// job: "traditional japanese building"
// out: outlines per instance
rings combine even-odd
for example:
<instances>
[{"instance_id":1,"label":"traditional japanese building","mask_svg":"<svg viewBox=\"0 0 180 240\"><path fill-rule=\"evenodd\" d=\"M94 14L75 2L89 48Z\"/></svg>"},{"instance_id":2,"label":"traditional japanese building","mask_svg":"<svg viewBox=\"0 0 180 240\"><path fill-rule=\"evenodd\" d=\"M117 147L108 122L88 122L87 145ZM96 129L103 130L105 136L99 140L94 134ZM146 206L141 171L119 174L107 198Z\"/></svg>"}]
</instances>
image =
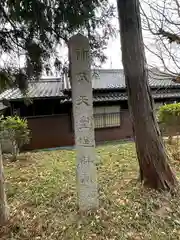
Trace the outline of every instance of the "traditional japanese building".
<instances>
[{"instance_id":1,"label":"traditional japanese building","mask_svg":"<svg viewBox=\"0 0 180 240\"><path fill-rule=\"evenodd\" d=\"M26 104L20 91L18 88L9 89L0 94L1 108L5 115L18 115L22 117L27 118L29 127L31 131L31 142L25 149L38 149L55 147L68 146L74 145L74 135L72 109L71 94L71 85L69 79L49 78L44 78L36 82L30 82L28 86L28 94L31 104ZM118 69L101 69L92 71L93 98L94 112L95 138L97 143L124 139L132 137L132 126L128 109L127 95L123 71ZM180 84L174 82L172 77L155 69L149 71L149 83L156 107L163 104L176 101L180 101ZM87 101L82 97L79 100L81 105Z\"/></svg>"}]
</instances>

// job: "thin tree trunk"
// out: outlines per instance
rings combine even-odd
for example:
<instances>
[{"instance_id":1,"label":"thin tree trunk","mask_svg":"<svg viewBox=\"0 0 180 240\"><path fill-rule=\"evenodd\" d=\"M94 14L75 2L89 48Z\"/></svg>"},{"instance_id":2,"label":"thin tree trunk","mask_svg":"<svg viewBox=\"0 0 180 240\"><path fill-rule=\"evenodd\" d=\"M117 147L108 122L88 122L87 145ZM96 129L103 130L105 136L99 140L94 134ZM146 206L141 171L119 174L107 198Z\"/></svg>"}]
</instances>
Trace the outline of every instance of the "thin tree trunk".
<instances>
[{"instance_id":1,"label":"thin tree trunk","mask_svg":"<svg viewBox=\"0 0 180 240\"><path fill-rule=\"evenodd\" d=\"M154 113L153 112L153 101L148 83L148 75L143 42L141 24L140 19L139 0L117 0L121 35L122 58L124 69L125 77L128 93L129 105L134 131L137 155L140 169L140 178L143 183L151 188L165 190L172 190L177 185L177 181L168 163L168 158Z\"/></svg>"},{"instance_id":2,"label":"thin tree trunk","mask_svg":"<svg viewBox=\"0 0 180 240\"><path fill-rule=\"evenodd\" d=\"M9 216L9 211L7 203L6 195L5 191L4 174L3 167L2 154L1 143L0 146L0 226L4 225L8 220Z\"/></svg>"}]
</instances>

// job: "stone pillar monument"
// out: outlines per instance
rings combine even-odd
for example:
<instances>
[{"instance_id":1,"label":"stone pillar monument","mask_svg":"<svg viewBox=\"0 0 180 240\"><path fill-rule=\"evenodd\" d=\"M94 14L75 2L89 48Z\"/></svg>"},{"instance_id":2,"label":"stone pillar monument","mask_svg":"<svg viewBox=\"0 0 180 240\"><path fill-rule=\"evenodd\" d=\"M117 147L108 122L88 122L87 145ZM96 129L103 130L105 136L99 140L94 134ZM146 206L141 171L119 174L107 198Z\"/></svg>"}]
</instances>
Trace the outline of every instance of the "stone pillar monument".
<instances>
[{"instance_id":1,"label":"stone pillar monument","mask_svg":"<svg viewBox=\"0 0 180 240\"><path fill-rule=\"evenodd\" d=\"M89 42L87 38L80 34L78 34L69 39L69 51L71 79L73 110L74 128L76 149L77 153L77 178L78 198L79 210L85 210L94 209L98 208L99 203L98 196L97 179L97 175L95 149L94 126L93 114L92 93L92 86L90 64L90 51Z\"/></svg>"}]
</instances>

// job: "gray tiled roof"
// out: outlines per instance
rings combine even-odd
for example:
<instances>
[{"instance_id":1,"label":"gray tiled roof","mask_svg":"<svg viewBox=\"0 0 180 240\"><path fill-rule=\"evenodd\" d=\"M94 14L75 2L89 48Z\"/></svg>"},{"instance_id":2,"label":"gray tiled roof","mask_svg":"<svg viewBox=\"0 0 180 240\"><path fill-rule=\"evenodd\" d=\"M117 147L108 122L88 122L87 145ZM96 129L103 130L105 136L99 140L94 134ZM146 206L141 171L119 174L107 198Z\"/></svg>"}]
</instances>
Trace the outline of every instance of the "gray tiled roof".
<instances>
[{"instance_id":1,"label":"gray tiled roof","mask_svg":"<svg viewBox=\"0 0 180 240\"><path fill-rule=\"evenodd\" d=\"M63 80L56 78L50 78L52 79L45 78L47 79L42 79L37 82L33 82L29 83L28 92L28 96L31 98L64 97L63 90L71 88L69 80L65 79ZM94 90L107 89L111 90L112 89L125 89L125 82L123 70L117 69L101 69L97 70L92 70L92 85ZM161 73L154 68L153 71L149 71L149 84L151 88L158 88L156 89L166 88L166 89L174 87L176 88L180 88L180 84L174 83L172 80L173 77L164 73ZM0 100L3 99L14 100L23 98L22 94L18 88L13 88L6 91L0 94ZM111 94L108 94L110 100L111 98Z\"/></svg>"},{"instance_id":2,"label":"gray tiled roof","mask_svg":"<svg viewBox=\"0 0 180 240\"><path fill-rule=\"evenodd\" d=\"M99 102L112 101L123 100L127 100L127 93L119 93L115 92L117 93L113 93L107 94L109 93L103 94L104 93L100 94L94 94L93 99L94 102Z\"/></svg>"},{"instance_id":3,"label":"gray tiled roof","mask_svg":"<svg viewBox=\"0 0 180 240\"><path fill-rule=\"evenodd\" d=\"M62 81L55 79L57 80L51 79L53 80L44 80L44 79L38 82L33 82L29 83L28 90L28 96L31 98L37 98L56 97L60 97L64 96L63 92L62 91L63 87L63 83ZM21 91L17 88L11 88L13 89L9 89L4 92L0 94L0 99L7 99L9 100L20 99L23 97Z\"/></svg>"},{"instance_id":4,"label":"gray tiled roof","mask_svg":"<svg viewBox=\"0 0 180 240\"><path fill-rule=\"evenodd\" d=\"M93 70L92 73L92 85L93 89L99 90L102 89L123 89L126 87L125 84L125 80L124 73L122 69L99 69L97 70ZM179 87L180 89L180 84L175 83L173 80L173 76L170 75L162 72L154 68L155 69L150 69L148 73L149 77L148 78L150 87L153 88L157 88L164 87L168 88L169 87ZM69 89L71 85L68 79L64 80L66 81L65 87L65 89L67 85Z\"/></svg>"},{"instance_id":5,"label":"gray tiled roof","mask_svg":"<svg viewBox=\"0 0 180 240\"><path fill-rule=\"evenodd\" d=\"M111 93L97 93L93 95L93 102L98 102L115 101L120 101L127 100L128 98L127 94L125 91L124 93L120 92L113 92ZM178 92L178 90L174 91L170 92L172 91L165 92L164 90L152 91L152 95L153 99L176 98L180 98L180 88ZM70 98L66 99L62 99L61 102L62 103L66 102L70 102L73 100Z\"/></svg>"},{"instance_id":6,"label":"gray tiled roof","mask_svg":"<svg viewBox=\"0 0 180 240\"><path fill-rule=\"evenodd\" d=\"M123 70L111 69L102 69L98 70L94 70L92 74L92 85L93 89L112 89L117 88L115 89L121 88L125 88L125 81L124 77Z\"/></svg>"}]
</instances>

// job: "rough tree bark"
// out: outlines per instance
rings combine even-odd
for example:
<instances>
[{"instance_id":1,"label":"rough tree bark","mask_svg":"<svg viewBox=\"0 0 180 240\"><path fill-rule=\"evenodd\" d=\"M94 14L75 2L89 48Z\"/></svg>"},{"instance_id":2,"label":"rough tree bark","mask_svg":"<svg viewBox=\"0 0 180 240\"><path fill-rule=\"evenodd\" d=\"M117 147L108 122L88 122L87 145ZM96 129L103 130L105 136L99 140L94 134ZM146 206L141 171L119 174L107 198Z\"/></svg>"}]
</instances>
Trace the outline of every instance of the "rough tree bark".
<instances>
[{"instance_id":1,"label":"rough tree bark","mask_svg":"<svg viewBox=\"0 0 180 240\"><path fill-rule=\"evenodd\" d=\"M0 226L2 226L8 221L9 215L9 211L7 203L6 195L5 190L4 176L3 165L2 156L1 143L0 146Z\"/></svg>"},{"instance_id":2,"label":"rough tree bark","mask_svg":"<svg viewBox=\"0 0 180 240\"><path fill-rule=\"evenodd\" d=\"M139 0L117 0L121 36L122 58L128 95L129 107L134 131L137 155L140 169L140 178L144 185L155 189L164 190L172 190L177 184L177 180L168 163L168 156L165 149L156 119L153 112L153 101L148 84L148 75L143 41L139 5Z\"/></svg>"}]
</instances>

